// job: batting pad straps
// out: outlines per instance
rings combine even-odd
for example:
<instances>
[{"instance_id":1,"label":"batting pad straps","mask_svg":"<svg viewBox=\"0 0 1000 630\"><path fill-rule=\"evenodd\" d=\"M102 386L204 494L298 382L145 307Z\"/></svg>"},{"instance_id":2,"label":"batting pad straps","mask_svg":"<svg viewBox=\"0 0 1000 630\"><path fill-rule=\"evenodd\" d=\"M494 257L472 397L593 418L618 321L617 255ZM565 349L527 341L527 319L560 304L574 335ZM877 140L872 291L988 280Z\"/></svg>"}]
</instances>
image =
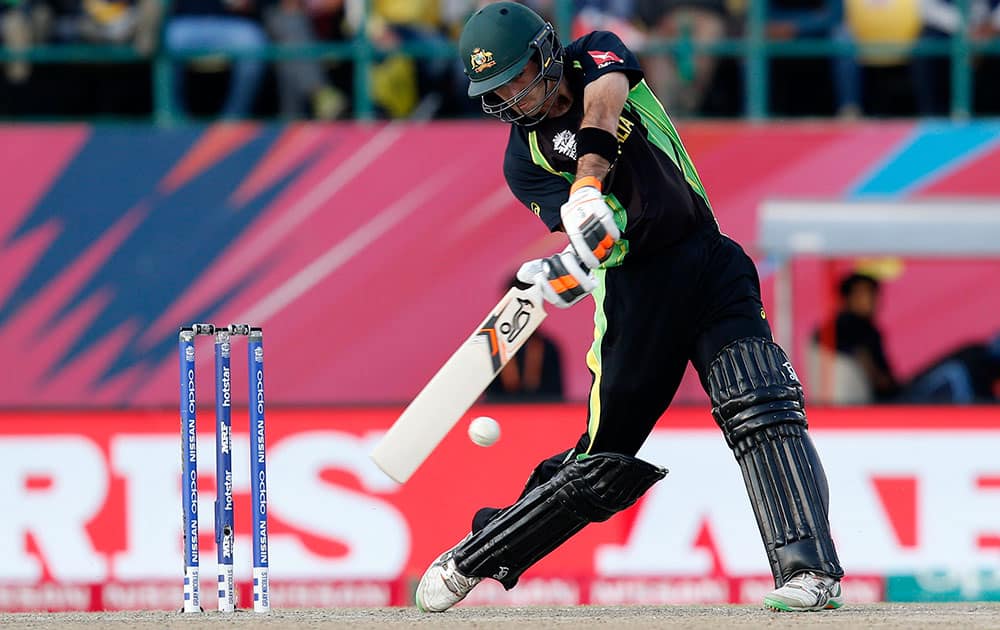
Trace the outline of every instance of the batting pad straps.
<instances>
[{"instance_id":1,"label":"batting pad straps","mask_svg":"<svg viewBox=\"0 0 1000 630\"><path fill-rule=\"evenodd\" d=\"M598 453L566 464L551 479L523 495L515 504L502 511L481 529L456 548L454 555L459 571L466 576L491 577L499 581L508 590L514 587L522 573L589 523L605 521L618 512L630 506L655 483L664 477L667 471L662 468L629 456L611 453Z\"/></svg>"},{"instance_id":2,"label":"batting pad straps","mask_svg":"<svg viewBox=\"0 0 1000 630\"><path fill-rule=\"evenodd\" d=\"M828 492L825 474L808 434L801 387L786 355L780 347L766 339L750 338L736 341L721 350L709 368L709 392L715 417L740 466L777 586L782 585L796 573L807 570L817 571L839 578L843 574L830 533L828 518Z\"/></svg>"}]
</instances>

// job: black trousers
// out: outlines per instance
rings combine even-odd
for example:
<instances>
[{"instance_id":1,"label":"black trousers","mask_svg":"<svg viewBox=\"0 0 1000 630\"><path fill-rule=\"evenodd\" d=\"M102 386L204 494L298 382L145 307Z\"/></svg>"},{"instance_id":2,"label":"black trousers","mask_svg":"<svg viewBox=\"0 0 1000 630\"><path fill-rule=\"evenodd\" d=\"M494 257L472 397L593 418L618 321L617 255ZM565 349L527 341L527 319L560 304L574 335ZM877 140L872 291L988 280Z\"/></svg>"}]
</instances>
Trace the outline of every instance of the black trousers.
<instances>
[{"instance_id":1,"label":"black trousers","mask_svg":"<svg viewBox=\"0 0 1000 630\"><path fill-rule=\"evenodd\" d=\"M770 340L772 336L761 301L759 277L752 260L736 242L718 232L713 224L659 253L641 258L626 259L623 265L598 272L603 281L594 294L596 336L587 359L593 378L590 396L587 429L574 448L557 454L539 463L526 484L525 493L549 479L563 462L580 453L614 452L634 457L670 404L680 384L688 362L692 362L705 388L708 369L720 348L740 338L758 337ZM473 519L473 531L478 531L497 511L493 508L483 508Z\"/></svg>"},{"instance_id":2,"label":"black trousers","mask_svg":"<svg viewBox=\"0 0 1000 630\"><path fill-rule=\"evenodd\" d=\"M600 331L587 357L593 376L587 432L576 447L583 452L612 452L635 455L673 399L689 361L693 364L705 387L709 366L720 349L738 338L753 337L772 338L761 300L759 278L752 260L735 241L717 232L712 225L654 257L630 261L604 272L603 293L594 297L597 304L595 321Z\"/></svg>"}]
</instances>

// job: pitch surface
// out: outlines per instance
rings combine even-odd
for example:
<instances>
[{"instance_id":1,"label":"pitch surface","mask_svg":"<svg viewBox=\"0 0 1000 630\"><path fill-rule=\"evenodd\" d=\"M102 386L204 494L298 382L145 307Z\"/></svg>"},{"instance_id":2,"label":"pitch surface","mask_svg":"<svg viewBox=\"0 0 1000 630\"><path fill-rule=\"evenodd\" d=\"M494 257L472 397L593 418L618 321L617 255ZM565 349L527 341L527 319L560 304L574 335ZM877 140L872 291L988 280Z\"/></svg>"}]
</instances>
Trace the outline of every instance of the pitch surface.
<instances>
[{"instance_id":1,"label":"pitch surface","mask_svg":"<svg viewBox=\"0 0 1000 630\"><path fill-rule=\"evenodd\" d=\"M678 628L705 630L722 627L783 629L822 628L860 628L900 629L927 628L1000 629L1000 602L982 603L917 604L911 603L849 605L841 610L799 614L773 613L753 606L732 606L608 607L582 606L562 608L458 608L443 614L422 614L411 608L276 610L266 616L243 611L228 616L212 612L196 615L164 612L66 613L0 614L0 627L61 630L94 630L100 628L160 629L167 628L194 630L237 626L242 629L275 628L322 630L333 629L371 630L380 629L429 628L441 629L468 628L524 630L608 628L635 630Z\"/></svg>"}]
</instances>

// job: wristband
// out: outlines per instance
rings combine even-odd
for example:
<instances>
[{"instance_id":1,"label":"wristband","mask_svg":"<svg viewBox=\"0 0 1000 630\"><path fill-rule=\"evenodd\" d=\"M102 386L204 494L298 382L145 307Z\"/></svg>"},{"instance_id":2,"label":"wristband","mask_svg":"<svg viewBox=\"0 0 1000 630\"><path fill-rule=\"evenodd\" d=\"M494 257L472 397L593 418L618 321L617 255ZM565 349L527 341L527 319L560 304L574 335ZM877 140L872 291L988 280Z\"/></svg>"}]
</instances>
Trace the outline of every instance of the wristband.
<instances>
[{"instance_id":1,"label":"wristband","mask_svg":"<svg viewBox=\"0 0 1000 630\"><path fill-rule=\"evenodd\" d=\"M576 133L576 145L578 158L589 153L594 153L607 160L609 164L614 164L619 154L619 145L617 137L604 129L596 127L583 127Z\"/></svg>"},{"instance_id":2,"label":"wristband","mask_svg":"<svg viewBox=\"0 0 1000 630\"><path fill-rule=\"evenodd\" d=\"M602 184L601 180L593 176L586 176L579 179L574 182L571 187L570 194L575 193L578 189L589 186L596 188L600 193L602 190Z\"/></svg>"}]
</instances>

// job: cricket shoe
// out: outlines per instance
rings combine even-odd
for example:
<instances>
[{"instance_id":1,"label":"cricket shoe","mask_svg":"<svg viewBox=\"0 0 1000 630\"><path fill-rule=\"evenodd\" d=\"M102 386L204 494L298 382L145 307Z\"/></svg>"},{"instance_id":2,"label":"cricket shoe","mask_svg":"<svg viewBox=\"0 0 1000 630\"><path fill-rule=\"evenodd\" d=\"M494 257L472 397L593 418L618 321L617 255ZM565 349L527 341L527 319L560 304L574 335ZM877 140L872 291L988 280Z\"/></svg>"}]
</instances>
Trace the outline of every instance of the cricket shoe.
<instances>
[{"instance_id":1,"label":"cricket shoe","mask_svg":"<svg viewBox=\"0 0 1000 630\"><path fill-rule=\"evenodd\" d=\"M827 609L837 609L843 605L840 580L831 577L821 573L806 571L795 575L781 587L773 591L763 599L766 607L776 611L791 612L817 611Z\"/></svg>"},{"instance_id":2,"label":"cricket shoe","mask_svg":"<svg viewBox=\"0 0 1000 630\"><path fill-rule=\"evenodd\" d=\"M454 552L458 544L437 558L424 573L417 587L415 594L415 603L418 609L423 612L444 612L462 600L483 579L478 577L467 577L458 571L454 558ZM471 532L462 542L472 536Z\"/></svg>"}]
</instances>

